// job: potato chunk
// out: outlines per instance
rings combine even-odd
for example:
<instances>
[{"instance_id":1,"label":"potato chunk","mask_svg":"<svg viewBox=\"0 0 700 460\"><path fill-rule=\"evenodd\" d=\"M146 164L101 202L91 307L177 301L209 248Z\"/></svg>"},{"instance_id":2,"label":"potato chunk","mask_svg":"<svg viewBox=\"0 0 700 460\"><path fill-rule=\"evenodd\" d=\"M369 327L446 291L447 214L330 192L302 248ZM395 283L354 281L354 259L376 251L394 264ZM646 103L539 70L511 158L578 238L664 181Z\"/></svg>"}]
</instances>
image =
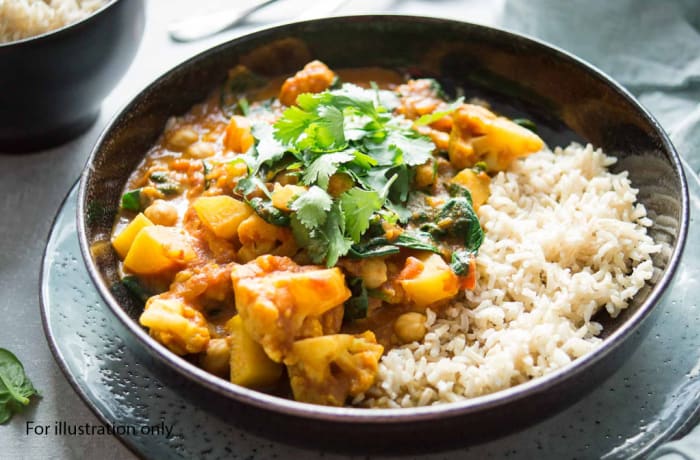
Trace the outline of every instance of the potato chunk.
<instances>
[{"instance_id":1,"label":"potato chunk","mask_svg":"<svg viewBox=\"0 0 700 460\"><path fill-rule=\"evenodd\" d=\"M125 258L136 236L143 227L154 225L143 213L139 213L120 234L115 237L112 241L112 245L121 259Z\"/></svg>"},{"instance_id":2,"label":"potato chunk","mask_svg":"<svg viewBox=\"0 0 700 460\"><path fill-rule=\"evenodd\" d=\"M529 155L538 151L544 147L544 143L541 138L529 130L520 126L507 118L498 116L484 107L470 104L464 104L452 115L453 123L448 150L450 160L455 167L460 168L470 167L480 161L486 162L489 171L501 171L506 169L515 159Z\"/></svg>"},{"instance_id":3,"label":"potato chunk","mask_svg":"<svg viewBox=\"0 0 700 460\"><path fill-rule=\"evenodd\" d=\"M450 182L459 185L468 189L471 195L474 210L478 210L481 205L487 201L490 194L490 177L484 172L477 172L469 168L467 168L459 172Z\"/></svg>"},{"instance_id":4,"label":"potato chunk","mask_svg":"<svg viewBox=\"0 0 700 460\"><path fill-rule=\"evenodd\" d=\"M175 353L181 355L201 352L205 350L210 339L210 335L206 320L202 313L187 305L181 299L155 296L149 299L139 320L140 324L150 329L150 335Z\"/></svg>"},{"instance_id":5,"label":"potato chunk","mask_svg":"<svg viewBox=\"0 0 700 460\"><path fill-rule=\"evenodd\" d=\"M323 63L317 60L307 63L304 68L285 81L280 90L279 99L284 105L290 106L295 104L298 96L303 93L318 93L323 91L330 87L336 75Z\"/></svg>"},{"instance_id":6,"label":"potato chunk","mask_svg":"<svg viewBox=\"0 0 700 460\"><path fill-rule=\"evenodd\" d=\"M281 362L302 330L306 319L310 317L318 317L341 304L352 295L345 284L344 274L337 268L328 269L317 266L299 266L287 257L266 256L261 256L247 264L233 267L231 273L237 308L247 330L255 340L261 344L270 358L277 362Z\"/></svg>"},{"instance_id":7,"label":"potato chunk","mask_svg":"<svg viewBox=\"0 0 700 460\"><path fill-rule=\"evenodd\" d=\"M368 390L375 381L379 361L383 352L383 347L377 343L374 335L370 330L358 336L344 334L328 335L296 341L293 345L287 365L294 398L298 401L325 405L342 406L348 397L352 397Z\"/></svg>"},{"instance_id":8,"label":"potato chunk","mask_svg":"<svg viewBox=\"0 0 700 460\"><path fill-rule=\"evenodd\" d=\"M255 140L252 134L250 122L245 117L234 115L230 120L226 130L226 135L224 145L230 150L237 153L246 153L254 143Z\"/></svg>"},{"instance_id":9,"label":"potato chunk","mask_svg":"<svg viewBox=\"0 0 700 460\"><path fill-rule=\"evenodd\" d=\"M171 227L154 225L142 228L136 236L124 260L124 267L135 274L148 275L153 275L165 272L183 265L197 257L195 253L184 234Z\"/></svg>"},{"instance_id":10,"label":"potato chunk","mask_svg":"<svg viewBox=\"0 0 700 460\"><path fill-rule=\"evenodd\" d=\"M284 366L271 360L265 353L261 345L254 340L246 330L240 315L235 315L225 326L231 332L230 377L231 382L245 387L256 388L269 386L278 381L282 374Z\"/></svg>"},{"instance_id":11,"label":"potato chunk","mask_svg":"<svg viewBox=\"0 0 700 460\"><path fill-rule=\"evenodd\" d=\"M192 205L203 224L219 238L230 239L236 236L240 224L254 212L247 204L232 197L224 195L218 196L208 196L198 198Z\"/></svg>"},{"instance_id":12,"label":"potato chunk","mask_svg":"<svg viewBox=\"0 0 700 460\"><path fill-rule=\"evenodd\" d=\"M271 200L274 207L284 211L290 211L289 205L294 198L302 195L308 188L291 184L281 185L276 182L274 186L274 189L271 194Z\"/></svg>"},{"instance_id":13,"label":"potato chunk","mask_svg":"<svg viewBox=\"0 0 700 460\"><path fill-rule=\"evenodd\" d=\"M429 253L418 257L407 257L406 266L399 276L399 281L408 298L419 308L424 308L433 303L454 297L459 289L459 279L439 254Z\"/></svg>"}]
</instances>

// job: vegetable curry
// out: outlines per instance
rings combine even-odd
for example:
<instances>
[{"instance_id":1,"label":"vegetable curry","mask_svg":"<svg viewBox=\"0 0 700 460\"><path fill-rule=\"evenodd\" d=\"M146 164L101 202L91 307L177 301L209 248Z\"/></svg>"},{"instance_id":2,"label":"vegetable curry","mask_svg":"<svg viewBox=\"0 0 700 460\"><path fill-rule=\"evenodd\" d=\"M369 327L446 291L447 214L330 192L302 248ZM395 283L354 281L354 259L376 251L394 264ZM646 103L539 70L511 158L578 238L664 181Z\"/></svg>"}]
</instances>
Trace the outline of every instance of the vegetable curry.
<instances>
[{"instance_id":1,"label":"vegetable curry","mask_svg":"<svg viewBox=\"0 0 700 460\"><path fill-rule=\"evenodd\" d=\"M287 79L264 79L241 65L231 70L224 85L185 115L169 120L160 139L128 181L113 232L112 246L122 261L122 283L146 304L139 321L158 342L208 371L240 385L287 395L299 401L329 405L343 405L373 385L382 353L392 347L424 339L427 308L438 312L464 291L475 287L476 273L475 255L484 237L477 210L488 199L490 176L507 168L513 160L540 150L544 144L534 132L489 110L483 103L465 103L462 98L450 102L433 79L405 79L397 72L381 69L333 70L315 60Z\"/></svg>"}]
</instances>

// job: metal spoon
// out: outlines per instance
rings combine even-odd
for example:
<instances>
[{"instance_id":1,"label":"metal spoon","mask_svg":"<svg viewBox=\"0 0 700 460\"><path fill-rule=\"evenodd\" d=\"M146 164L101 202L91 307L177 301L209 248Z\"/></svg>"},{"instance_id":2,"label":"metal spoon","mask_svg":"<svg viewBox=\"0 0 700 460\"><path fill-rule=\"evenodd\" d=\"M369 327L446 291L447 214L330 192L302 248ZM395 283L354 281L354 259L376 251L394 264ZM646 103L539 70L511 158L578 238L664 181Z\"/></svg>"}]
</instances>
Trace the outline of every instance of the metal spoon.
<instances>
[{"instance_id":1,"label":"metal spoon","mask_svg":"<svg viewBox=\"0 0 700 460\"><path fill-rule=\"evenodd\" d=\"M176 41L183 42L193 41L216 34L243 22L246 18L255 12L279 0L264 0L248 7L222 11L195 17L169 24L168 31L171 38Z\"/></svg>"}]
</instances>

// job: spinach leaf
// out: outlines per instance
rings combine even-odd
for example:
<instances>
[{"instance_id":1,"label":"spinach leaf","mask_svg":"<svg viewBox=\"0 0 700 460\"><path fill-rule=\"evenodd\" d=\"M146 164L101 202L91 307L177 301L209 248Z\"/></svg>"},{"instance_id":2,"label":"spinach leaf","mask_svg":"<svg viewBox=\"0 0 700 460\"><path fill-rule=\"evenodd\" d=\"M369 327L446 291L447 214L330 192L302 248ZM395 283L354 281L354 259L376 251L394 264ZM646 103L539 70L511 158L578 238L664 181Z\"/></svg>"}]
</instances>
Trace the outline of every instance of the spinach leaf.
<instances>
[{"instance_id":1,"label":"spinach leaf","mask_svg":"<svg viewBox=\"0 0 700 460\"><path fill-rule=\"evenodd\" d=\"M458 276L464 276L468 275L470 267L471 260L473 253L469 251L459 250L452 253L450 266L453 272Z\"/></svg>"},{"instance_id":2,"label":"spinach leaf","mask_svg":"<svg viewBox=\"0 0 700 460\"><path fill-rule=\"evenodd\" d=\"M0 348L0 423L4 423L11 418L12 414L21 411L23 407L28 405L30 401L30 397L39 394L25 373L21 363L14 354L5 349Z\"/></svg>"},{"instance_id":3,"label":"spinach leaf","mask_svg":"<svg viewBox=\"0 0 700 460\"><path fill-rule=\"evenodd\" d=\"M537 133L537 125L532 121L528 119L524 118L518 118L511 120L515 123L535 133Z\"/></svg>"},{"instance_id":4,"label":"spinach leaf","mask_svg":"<svg viewBox=\"0 0 700 460\"><path fill-rule=\"evenodd\" d=\"M152 182L157 183L164 183L168 182L168 176L166 172L162 171L157 171L152 173L149 177Z\"/></svg>"},{"instance_id":5,"label":"spinach leaf","mask_svg":"<svg viewBox=\"0 0 700 460\"><path fill-rule=\"evenodd\" d=\"M261 197L256 197L248 201L248 203L260 217L269 223L278 226L289 226L290 222L290 218L289 214L284 212L273 206L271 201L262 199Z\"/></svg>"},{"instance_id":6,"label":"spinach leaf","mask_svg":"<svg viewBox=\"0 0 700 460\"><path fill-rule=\"evenodd\" d=\"M358 278L350 278L348 284L351 291L352 295L344 304L344 321L351 321L364 318L367 316L368 306L368 292L361 278L357 277Z\"/></svg>"},{"instance_id":7,"label":"spinach leaf","mask_svg":"<svg viewBox=\"0 0 700 460\"><path fill-rule=\"evenodd\" d=\"M145 303L151 295L142 285L138 278L135 276L130 275L122 278L121 282L123 286L127 289L129 293L143 303Z\"/></svg>"},{"instance_id":8,"label":"spinach leaf","mask_svg":"<svg viewBox=\"0 0 700 460\"><path fill-rule=\"evenodd\" d=\"M204 185L204 189L207 190L209 189L211 185L212 179L208 179L207 177L211 171L211 167L210 166L206 161L202 160L203 171ZM153 180L153 175L151 175L151 179ZM161 182L165 182L165 179L164 181Z\"/></svg>"},{"instance_id":9,"label":"spinach leaf","mask_svg":"<svg viewBox=\"0 0 700 460\"><path fill-rule=\"evenodd\" d=\"M112 225L114 218L114 212L109 210L102 202L98 201L92 201L88 204L87 215L87 221L89 225L97 224Z\"/></svg>"},{"instance_id":10,"label":"spinach leaf","mask_svg":"<svg viewBox=\"0 0 700 460\"><path fill-rule=\"evenodd\" d=\"M476 252L483 242L484 235L478 219L472 207L470 200L466 197L456 197L451 199L445 204L436 217L436 222L442 229L441 221L448 221L449 225L444 228L450 236L457 237L463 239L465 247L468 251Z\"/></svg>"},{"instance_id":11,"label":"spinach leaf","mask_svg":"<svg viewBox=\"0 0 700 460\"><path fill-rule=\"evenodd\" d=\"M181 189L179 185L171 182L167 182L159 185L156 188L162 193L167 196L176 195L180 193Z\"/></svg>"},{"instance_id":12,"label":"spinach leaf","mask_svg":"<svg viewBox=\"0 0 700 460\"><path fill-rule=\"evenodd\" d=\"M440 255L441 252L429 233L418 231L405 230L394 241L389 242L387 238L383 236L375 237L368 240L352 246L349 252L350 255L356 258L365 258L392 255L398 253L401 247L417 250L434 252Z\"/></svg>"},{"instance_id":13,"label":"spinach leaf","mask_svg":"<svg viewBox=\"0 0 700 460\"><path fill-rule=\"evenodd\" d=\"M399 252L400 248L394 244L389 244L387 238L382 236L373 238L361 243L352 245L349 252L350 255L356 258L364 258L384 256L395 254Z\"/></svg>"},{"instance_id":14,"label":"spinach leaf","mask_svg":"<svg viewBox=\"0 0 700 460\"><path fill-rule=\"evenodd\" d=\"M433 252L439 254L441 253L440 249L436 246L430 233L419 231L403 231L393 243L394 245L411 249Z\"/></svg>"}]
</instances>

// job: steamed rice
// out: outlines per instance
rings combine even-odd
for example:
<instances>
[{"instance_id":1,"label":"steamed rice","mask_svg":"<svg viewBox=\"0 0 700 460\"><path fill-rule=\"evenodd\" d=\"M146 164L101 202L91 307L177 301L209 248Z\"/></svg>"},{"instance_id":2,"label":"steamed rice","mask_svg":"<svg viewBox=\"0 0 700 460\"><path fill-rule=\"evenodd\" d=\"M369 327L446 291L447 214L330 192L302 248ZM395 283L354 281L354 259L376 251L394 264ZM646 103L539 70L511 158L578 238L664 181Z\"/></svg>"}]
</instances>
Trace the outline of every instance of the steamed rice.
<instances>
[{"instance_id":1,"label":"steamed rice","mask_svg":"<svg viewBox=\"0 0 700 460\"><path fill-rule=\"evenodd\" d=\"M650 255L660 250L660 245L654 244L646 229L652 224L642 204L635 204L637 190L632 188L626 172L614 175L606 169L617 160L591 148L573 144L565 149L541 152L514 163L509 171L500 173L492 179L490 199L479 210L479 217L486 234L478 256L477 288L449 307L440 318L428 310L428 331L422 343L414 343L391 350L381 360L376 383L368 393L354 399L356 405L379 407L407 407L456 401L501 390L553 371L588 353L601 343L600 334L602 326L590 318L602 307L615 317L655 272Z\"/></svg>"},{"instance_id":2,"label":"steamed rice","mask_svg":"<svg viewBox=\"0 0 700 460\"><path fill-rule=\"evenodd\" d=\"M93 13L107 3L107 0L0 0L0 43L10 42L38 35L57 29L85 18Z\"/></svg>"}]
</instances>

